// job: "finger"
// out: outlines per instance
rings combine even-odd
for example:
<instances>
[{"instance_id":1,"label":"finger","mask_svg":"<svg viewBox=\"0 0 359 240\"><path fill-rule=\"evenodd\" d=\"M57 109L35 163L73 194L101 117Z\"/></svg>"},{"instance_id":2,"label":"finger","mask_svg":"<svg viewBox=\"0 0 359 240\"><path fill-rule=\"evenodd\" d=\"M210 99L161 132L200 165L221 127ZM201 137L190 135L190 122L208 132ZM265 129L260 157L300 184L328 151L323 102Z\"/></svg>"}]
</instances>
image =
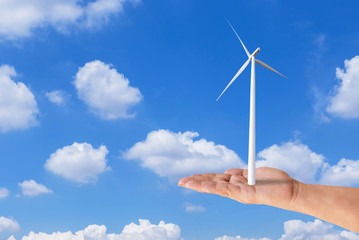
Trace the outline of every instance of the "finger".
<instances>
[{"instance_id":1,"label":"finger","mask_svg":"<svg viewBox=\"0 0 359 240\"><path fill-rule=\"evenodd\" d=\"M229 183L236 185L243 184L247 184L248 180L247 178L241 175L229 175L231 176L229 180Z\"/></svg>"},{"instance_id":2,"label":"finger","mask_svg":"<svg viewBox=\"0 0 359 240\"><path fill-rule=\"evenodd\" d=\"M248 191L247 179L243 176L237 175L228 175L232 177L226 181L222 180L218 180L214 178L212 180L208 180L203 176L202 180L197 177L202 177L197 175L196 177L197 179L193 178L182 185L183 187L187 188L203 193L207 193L216 194L224 197L228 197L234 200L238 201L242 203L250 203L250 201L246 200L245 195L243 199L242 192L242 187L245 191Z\"/></svg>"},{"instance_id":3,"label":"finger","mask_svg":"<svg viewBox=\"0 0 359 240\"><path fill-rule=\"evenodd\" d=\"M203 174L198 174L183 178L178 182L178 186L182 186L187 182L192 180L205 181L210 181L214 180L219 181L226 181L228 182L230 178L230 175L226 174L218 173L220 174L210 173L207 173Z\"/></svg>"},{"instance_id":4,"label":"finger","mask_svg":"<svg viewBox=\"0 0 359 240\"><path fill-rule=\"evenodd\" d=\"M212 182L213 185L213 181L206 181L204 180L205 181L197 180L192 178L192 179L184 183L182 186L186 188L192 189L198 191L203 192L202 187L204 185L204 182L208 182L206 184L208 185ZM203 182L203 185L202 184Z\"/></svg>"},{"instance_id":5,"label":"finger","mask_svg":"<svg viewBox=\"0 0 359 240\"><path fill-rule=\"evenodd\" d=\"M228 196L228 187L229 183L225 181L208 181L204 180L204 181L195 180L192 180L183 185L183 187L189 188L203 193L208 193L217 194L223 196Z\"/></svg>"},{"instance_id":6,"label":"finger","mask_svg":"<svg viewBox=\"0 0 359 240\"><path fill-rule=\"evenodd\" d=\"M203 175L205 174L195 174L197 175L188 176L190 177L185 177L179 180L178 185L178 186L182 186L187 182L193 180L201 180L208 179L208 181L211 177L211 174Z\"/></svg>"},{"instance_id":7,"label":"finger","mask_svg":"<svg viewBox=\"0 0 359 240\"><path fill-rule=\"evenodd\" d=\"M185 177L179 180L178 182L178 186L182 186L187 182L189 181L194 177L192 176L188 177Z\"/></svg>"},{"instance_id":8,"label":"finger","mask_svg":"<svg viewBox=\"0 0 359 240\"><path fill-rule=\"evenodd\" d=\"M182 186L186 184L187 182L195 180L200 181L208 180L212 179L212 175L210 174L205 174L207 175L201 174L195 174L197 175L188 176L190 177L185 177L179 180L178 185L178 186Z\"/></svg>"},{"instance_id":9,"label":"finger","mask_svg":"<svg viewBox=\"0 0 359 240\"><path fill-rule=\"evenodd\" d=\"M246 169L233 168L235 169L230 169L225 171L225 174L230 174L241 175L247 177L248 175L248 170Z\"/></svg>"}]
</instances>

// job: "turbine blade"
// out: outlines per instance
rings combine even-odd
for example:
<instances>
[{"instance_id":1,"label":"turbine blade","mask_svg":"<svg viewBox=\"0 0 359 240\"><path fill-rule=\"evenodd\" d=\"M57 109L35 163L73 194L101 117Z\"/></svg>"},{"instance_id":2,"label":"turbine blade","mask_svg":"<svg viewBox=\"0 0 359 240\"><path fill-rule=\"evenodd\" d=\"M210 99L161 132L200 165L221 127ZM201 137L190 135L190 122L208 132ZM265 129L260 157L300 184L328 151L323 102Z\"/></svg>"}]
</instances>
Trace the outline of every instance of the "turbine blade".
<instances>
[{"instance_id":1,"label":"turbine blade","mask_svg":"<svg viewBox=\"0 0 359 240\"><path fill-rule=\"evenodd\" d=\"M257 59L255 59L255 63L256 62L262 66L280 75L288 79L288 78L274 69L270 67L270 66L263 62Z\"/></svg>"},{"instance_id":2,"label":"turbine blade","mask_svg":"<svg viewBox=\"0 0 359 240\"><path fill-rule=\"evenodd\" d=\"M223 94L236 79L243 71L247 66L249 63L251 59L250 57L243 65L232 79L220 95L217 99L216 101L220 100L219 99Z\"/></svg>"},{"instance_id":3,"label":"turbine blade","mask_svg":"<svg viewBox=\"0 0 359 240\"><path fill-rule=\"evenodd\" d=\"M244 44L235 30L229 21L226 19L227 22L230 26L240 41L248 57L250 57L250 54L246 48Z\"/></svg>"}]
</instances>

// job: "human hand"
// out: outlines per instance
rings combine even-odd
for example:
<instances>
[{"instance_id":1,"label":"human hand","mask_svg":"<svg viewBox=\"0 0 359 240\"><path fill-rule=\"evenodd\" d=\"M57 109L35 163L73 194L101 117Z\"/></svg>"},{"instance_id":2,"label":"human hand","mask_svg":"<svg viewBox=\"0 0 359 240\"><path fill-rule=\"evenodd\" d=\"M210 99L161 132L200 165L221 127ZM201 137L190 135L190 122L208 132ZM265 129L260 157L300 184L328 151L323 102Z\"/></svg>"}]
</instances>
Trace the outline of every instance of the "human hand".
<instances>
[{"instance_id":1,"label":"human hand","mask_svg":"<svg viewBox=\"0 0 359 240\"><path fill-rule=\"evenodd\" d=\"M338 225L349 230L354 231L359 233L359 188L342 187L310 184L304 184L292 178L285 172L277 169L266 167L256 168L256 185L247 185L248 169L232 169L228 170L224 173L215 174L213 173L199 174L184 178L179 181L178 185L195 190L200 192L216 194L247 204L263 204L310 215Z\"/></svg>"},{"instance_id":2,"label":"human hand","mask_svg":"<svg viewBox=\"0 0 359 240\"><path fill-rule=\"evenodd\" d=\"M220 173L217 174L213 173L199 174L183 178L178 183L178 185L183 187L192 189L200 192L216 194L227 197L242 203L249 204L264 204L285 209L292 209L301 183L291 177L285 172L277 169L266 167L256 168L256 185L248 185L247 181L248 173L248 169L233 169L227 170L224 174Z\"/></svg>"}]
</instances>

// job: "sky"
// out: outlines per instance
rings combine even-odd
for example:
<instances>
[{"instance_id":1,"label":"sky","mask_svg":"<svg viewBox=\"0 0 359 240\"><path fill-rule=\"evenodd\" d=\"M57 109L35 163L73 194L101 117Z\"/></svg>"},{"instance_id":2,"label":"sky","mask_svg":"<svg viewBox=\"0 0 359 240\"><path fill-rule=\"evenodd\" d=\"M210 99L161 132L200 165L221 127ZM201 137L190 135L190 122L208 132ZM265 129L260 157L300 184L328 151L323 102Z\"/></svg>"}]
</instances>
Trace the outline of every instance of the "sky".
<instances>
[{"instance_id":1,"label":"sky","mask_svg":"<svg viewBox=\"0 0 359 240\"><path fill-rule=\"evenodd\" d=\"M262 205L246 205L219 196L199 193L178 187L177 182L181 177L207 172L222 172L230 168L246 168L248 145L250 66L246 69L217 102L217 97L246 60L246 55L240 43L226 21L230 21L250 52L261 46L257 57L289 78L284 78L260 66L256 65L256 165L280 168L302 182L329 185L359 187L359 30L357 22L358 1L341 1L227 0L223 1L139 0L0 0L0 240L36 240L114 240L142 239L151 240L214 240L359 239L358 234L310 216Z\"/></svg>"}]
</instances>

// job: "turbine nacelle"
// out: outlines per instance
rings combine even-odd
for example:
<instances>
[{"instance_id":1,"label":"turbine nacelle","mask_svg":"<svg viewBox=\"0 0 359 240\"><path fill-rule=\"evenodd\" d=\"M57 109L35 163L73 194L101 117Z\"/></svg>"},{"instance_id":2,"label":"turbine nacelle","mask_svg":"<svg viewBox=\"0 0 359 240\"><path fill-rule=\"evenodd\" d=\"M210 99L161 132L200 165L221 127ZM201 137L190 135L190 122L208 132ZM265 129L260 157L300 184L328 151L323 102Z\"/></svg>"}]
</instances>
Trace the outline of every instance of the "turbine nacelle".
<instances>
[{"instance_id":1,"label":"turbine nacelle","mask_svg":"<svg viewBox=\"0 0 359 240\"><path fill-rule=\"evenodd\" d=\"M252 54L251 56L255 57L259 52L260 51L260 47L258 47Z\"/></svg>"}]
</instances>

